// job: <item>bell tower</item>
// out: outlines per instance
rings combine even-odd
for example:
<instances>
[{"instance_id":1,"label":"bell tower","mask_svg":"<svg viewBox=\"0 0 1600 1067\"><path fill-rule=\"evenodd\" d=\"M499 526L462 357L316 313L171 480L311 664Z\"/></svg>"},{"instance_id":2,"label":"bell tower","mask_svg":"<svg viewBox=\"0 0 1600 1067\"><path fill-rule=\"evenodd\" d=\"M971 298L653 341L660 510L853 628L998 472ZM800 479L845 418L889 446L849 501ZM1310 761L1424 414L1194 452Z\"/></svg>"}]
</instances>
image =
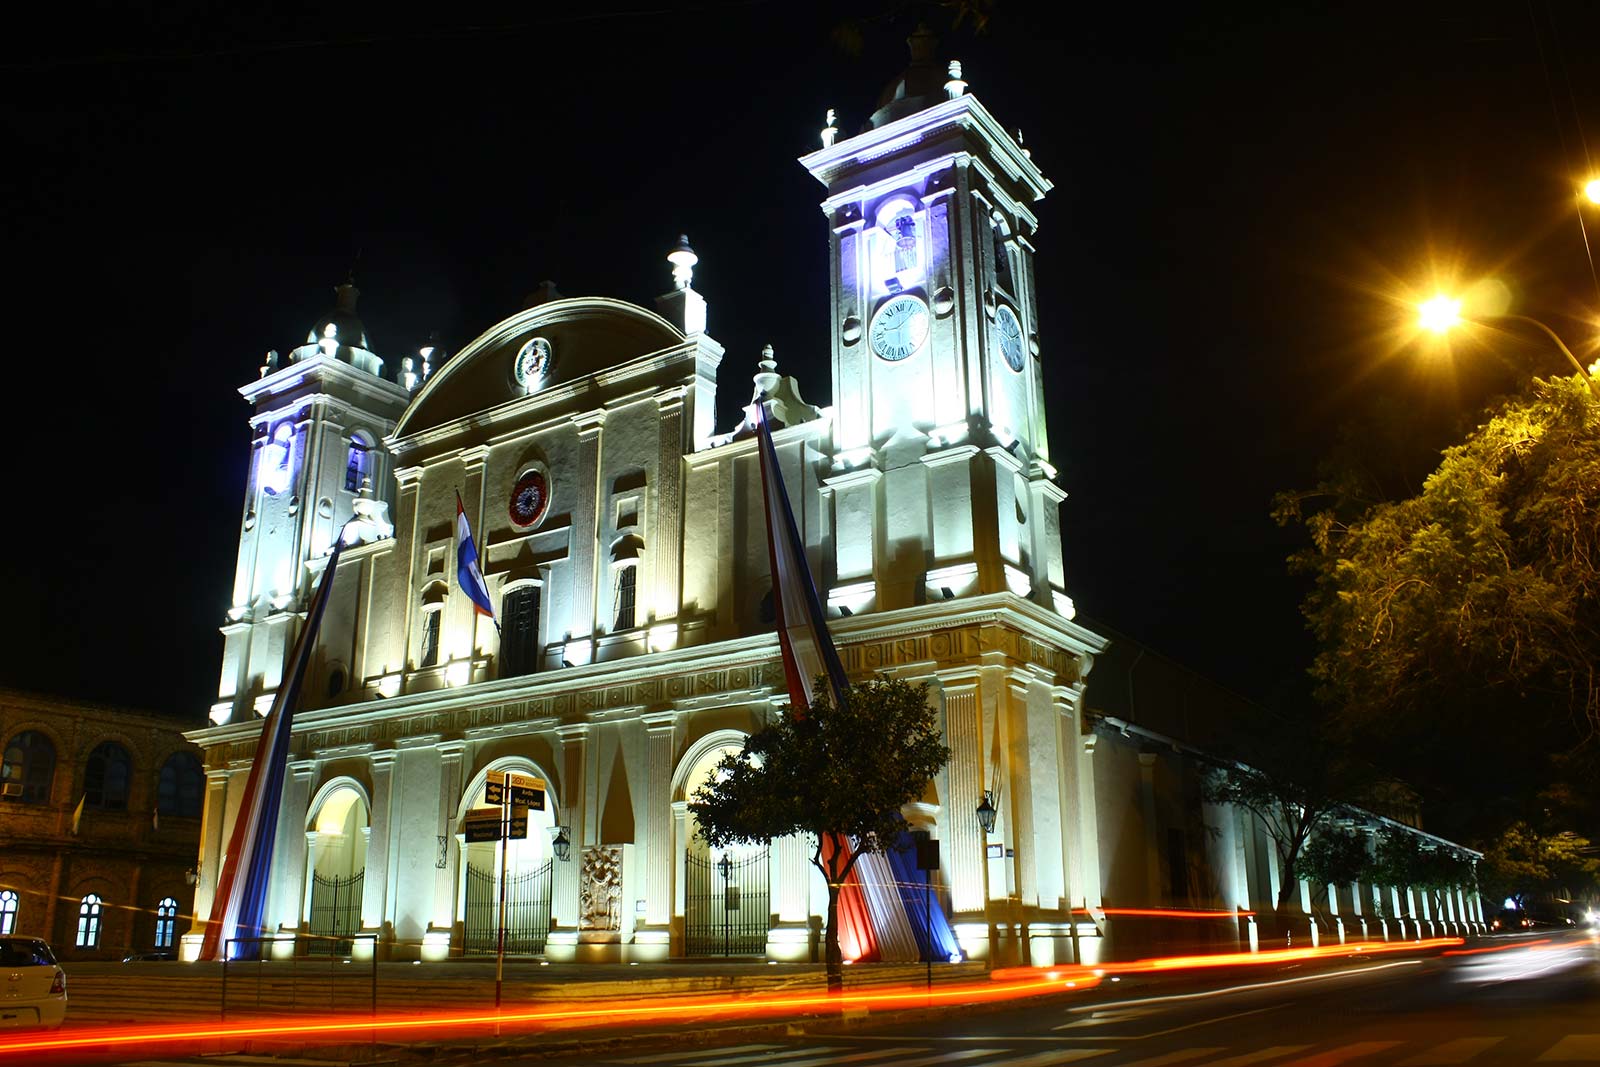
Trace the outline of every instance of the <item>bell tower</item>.
<instances>
[{"instance_id":1,"label":"bell tower","mask_svg":"<svg viewBox=\"0 0 1600 1067\"><path fill-rule=\"evenodd\" d=\"M223 633L225 641L218 699L209 716L218 725L265 713L279 684L307 600L321 571L321 563L348 520L357 520L346 533L346 544L388 538L394 531L387 518L393 477L384 443L426 372L429 348L421 353L422 374L411 359L403 360L400 384L385 377L383 361L373 352L355 306L360 292L351 281L336 287L336 306L315 324L305 342L284 359L270 351L257 379L239 390L251 407L251 446L235 580Z\"/></svg>"},{"instance_id":2,"label":"bell tower","mask_svg":"<svg viewBox=\"0 0 1600 1067\"><path fill-rule=\"evenodd\" d=\"M911 65L890 85L861 133L839 141L831 112L821 149L800 160L828 191L821 206L829 228L834 399L833 467L823 486L834 511L835 568L829 607L854 613L1009 590L1071 617L1073 607L1063 588L1059 522L1060 491L1050 462L1042 393L1042 366L1033 265L1037 219L1031 208L1051 187L1021 144L967 90L959 62L938 63L933 35L920 26L910 39Z\"/></svg>"}]
</instances>

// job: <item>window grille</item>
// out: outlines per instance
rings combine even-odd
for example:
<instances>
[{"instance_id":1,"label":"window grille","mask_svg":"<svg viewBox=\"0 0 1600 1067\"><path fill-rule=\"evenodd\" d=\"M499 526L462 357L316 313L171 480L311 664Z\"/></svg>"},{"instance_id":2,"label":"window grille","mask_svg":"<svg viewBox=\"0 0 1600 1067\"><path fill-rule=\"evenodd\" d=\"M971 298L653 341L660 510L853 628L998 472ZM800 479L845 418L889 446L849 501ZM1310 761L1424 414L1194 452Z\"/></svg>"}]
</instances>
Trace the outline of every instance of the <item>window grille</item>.
<instances>
[{"instance_id":1,"label":"window grille","mask_svg":"<svg viewBox=\"0 0 1600 1067\"><path fill-rule=\"evenodd\" d=\"M531 585L517 588L503 595L501 613L502 628L500 652L502 677L511 677L533 673L538 667L540 608L540 587Z\"/></svg>"},{"instance_id":2,"label":"window grille","mask_svg":"<svg viewBox=\"0 0 1600 1067\"><path fill-rule=\"evenodd\" d=\"M15 933L18 908L18 896L16 892L9 890L0 891L0 937Z\"/></svg>"},{"instance_id":3,"label":"window grille","mask_svg":"<svg viewBox=\"0 0 1600 1067\"><path fill-rule=\"evenodd\" d=\"M345 474L345 490L351 492L359 492L367 471L368 449L362 442L352 442L349 449L347 466Z\"/></svg>"},{"instance_id":4,"label":"window grille","mask_svg":"<svg viewBox=\"0 0 1600 1067\"><path fill-rule=\"evenodd\" d=\"M636 589L637 565L628 565L618 568L615 599L615 619L613 630L620 631L635 628Z\"/></svg>"},{"instance_id":5,"label":"window grille","mask_svg":"<svg viewBox=\"0 0 1600 1067\"><path fill-rule=\"evenodd\" d=\"M101 921L102 899L98 894L91 893L81 899L75 947L92 949L98 948L101 932Z\"/></svg>"},{"instance_id":6,"label":"window grille","mask_svg":"<svg viewBox=\"0 0 1600 1067\"><path fill-rule=\"evenodd\" d=\"M170 948L173 944L177 911L177 903L174 897L166 897L161 900L157 908L154 948L161 949Z\"/></svg>"}]
</instances>

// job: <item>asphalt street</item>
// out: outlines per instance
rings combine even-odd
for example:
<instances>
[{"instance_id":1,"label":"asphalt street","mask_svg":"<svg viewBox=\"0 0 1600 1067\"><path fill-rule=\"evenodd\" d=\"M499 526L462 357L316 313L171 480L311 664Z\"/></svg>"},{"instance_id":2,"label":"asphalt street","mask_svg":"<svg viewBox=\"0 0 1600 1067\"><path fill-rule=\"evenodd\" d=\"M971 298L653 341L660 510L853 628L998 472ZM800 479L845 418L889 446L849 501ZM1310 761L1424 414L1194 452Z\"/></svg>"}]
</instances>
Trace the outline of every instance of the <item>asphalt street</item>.
<instances>
[{"instance_id":1,"label":"asphalt street","mask_svg":"<svg viewBox=\"0 0 1600 1067\"><path fill-rule=\"evenodd\" d=\"M532 1058L500 1061L507 1064L600 1064L633 1067L1040 1067L1084 1062L1096 1067L1155 1067L1159 1065L1309 1067L1350 1063L1365 1065L1600 1063L1600 944L1594 935L1572 934L1478 941L1466 952L1423 959L1382 959L1333 970L1284 968L1261 974L1236 974L1228 982L1201 989L1147 987L1120 998L1116 986L1100 986L1093 1000L1074 994L1033 999L1015 1009L832 1033L821 1027L792 1039L686 1051L628 1054L559 1061Z\"/></svg>"}]
</instances>

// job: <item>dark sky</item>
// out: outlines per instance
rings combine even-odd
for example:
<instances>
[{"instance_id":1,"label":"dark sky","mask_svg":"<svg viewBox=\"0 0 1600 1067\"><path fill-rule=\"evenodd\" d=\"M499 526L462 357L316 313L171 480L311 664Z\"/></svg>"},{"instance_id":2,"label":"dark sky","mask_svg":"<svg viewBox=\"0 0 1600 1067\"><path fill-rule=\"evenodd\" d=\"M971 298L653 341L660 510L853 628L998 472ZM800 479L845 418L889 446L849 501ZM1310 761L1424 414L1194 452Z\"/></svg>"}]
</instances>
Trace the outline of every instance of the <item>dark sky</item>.
<instances>
[{"instance_id":1,"label":"dark sky","mask_svg":"<svg viewBox=\"0 0 1600 1067\"><path fill-rule=\"evenodd\" d=\"M242 502L248 409L234 390L254 378L264 350L299 344L358 254L363 316L378 352L393 364L437 328L453 350L511 311L546 277L568 295L607 294L645 303L668 286L663 252L685 231L702 257L695 284L710 302L711 333L725 345L719 427L748 396L760 345L768 341L814 403L828 403L827 277L820 189L798 164L831 105L852 132L902 65L915 7L703 3L692 7L454 6L414 18L383 7L241 15L225 4L78 5L12 29L0 50L0 218L6 255L10 492L2 544L9 612L1 684L201 716L213 696ZM969 24L944 34L941 55L963 59L972 89L1005 126L1018 128L1056 190L1039 206L1038 265L1052 450L1061 469L1069 588L1085 618L1098 618L1253 697L1273 698L1311 656L1283 558L1299 542L1268 518L1273 492L1310 483L1339 426L1383 394L1425 426L1480 408L1499 384L1492 372L1458 373L1395 348L1389 292L1439 266L1509 278L1519 305L1585 343L1596 292L1577 226L1571 178L1585 167L1582 118L1593 116L1598 14L1578 3L1389 3L1064 7L1057 15L999 0L981 36ZM859 57L832 43L842 20L869 17ZM1557 370L1532 348L1505 354L1515 363Z\"/></svg>"}]
</instances>

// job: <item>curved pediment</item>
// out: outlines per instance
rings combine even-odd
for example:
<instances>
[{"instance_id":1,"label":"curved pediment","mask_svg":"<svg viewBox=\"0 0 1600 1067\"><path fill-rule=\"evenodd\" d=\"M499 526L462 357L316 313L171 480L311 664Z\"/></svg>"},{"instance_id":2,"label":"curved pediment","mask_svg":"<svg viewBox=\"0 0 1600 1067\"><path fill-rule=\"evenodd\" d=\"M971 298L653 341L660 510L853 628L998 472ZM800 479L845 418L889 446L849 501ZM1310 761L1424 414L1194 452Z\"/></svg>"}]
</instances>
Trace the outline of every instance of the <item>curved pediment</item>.
<instances>
[{"instance_id":1,"label":"curved pediment","mask_svg":"<svg viewBox=\"0 0 1600 1067\"><path fill-rule=\"evenodd\" d=\"M524 396L571 382L684 343L685 335L665 319L651 311L623 301L600 297L566 298L543 303L505 319L488 330L445 363L418 392L396 427L394 437L405 437L470 416ZM541 338L549 348L529 344Z\"/></svg>"}]
</instances>

